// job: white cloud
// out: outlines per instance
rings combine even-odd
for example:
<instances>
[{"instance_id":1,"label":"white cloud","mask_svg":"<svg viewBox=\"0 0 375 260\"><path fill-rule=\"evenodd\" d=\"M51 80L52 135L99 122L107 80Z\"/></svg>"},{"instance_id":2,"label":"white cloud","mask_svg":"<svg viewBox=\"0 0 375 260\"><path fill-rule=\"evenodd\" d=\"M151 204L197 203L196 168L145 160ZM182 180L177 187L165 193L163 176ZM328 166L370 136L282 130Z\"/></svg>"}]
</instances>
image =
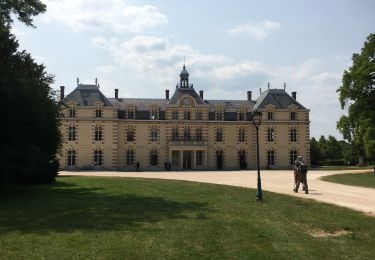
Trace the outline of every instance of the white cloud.
<instances>
[{"instance_id":1,"label":"white cloud","mask_svg":"<svg viewBox=\"0 0 375 260\"><path fill-rule=\"evenodd\" d=\"M165 14L161 13L156 7L150 5L138 6L127 4L120 0L108 0L104 1L100 0L46 0L47 8L47 13L41 17L45 21L57 21L72 27L75 31L90 30L97 30L117 32L128 32L135 33L161 25L166 24L168 20Z\"/></svg>"},{"instance_id":2,"label":"white cloud","mask_svg":"<svg viewBox=\"0 0 375 260\"><path fill-rule=\"evenodd\" d=\"M253 24L248 23L248 24L239 25L229 30L228 32L233 35L236 34L245 34L253 36L256 40L261 40L267 37L271 31L272 31L279 28L281 24L267 20L259 23Z\"/></svg>"},{"instance_id":3,"label":"white cloud","mask_svg":"<svg viewBox=\"0 0 375 260\"><path fill-rule=\"evenodd\" d=\"M105 74L108 74L113 72L117 69L116 68L114 65L110 64L108 65L106 65L97 67L97 69L101 72Z\"/></svg>"}]
</instances>

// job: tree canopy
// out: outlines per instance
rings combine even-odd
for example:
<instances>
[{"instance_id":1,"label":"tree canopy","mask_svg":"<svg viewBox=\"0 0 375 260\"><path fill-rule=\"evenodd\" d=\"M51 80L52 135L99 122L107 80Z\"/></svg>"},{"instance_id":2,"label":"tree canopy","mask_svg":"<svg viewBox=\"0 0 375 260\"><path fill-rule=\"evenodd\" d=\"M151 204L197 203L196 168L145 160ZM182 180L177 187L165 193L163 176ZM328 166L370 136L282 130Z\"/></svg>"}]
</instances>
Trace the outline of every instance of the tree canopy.
<instances>
[{"instance_id":1,"label":"tree canopy","mask_svg":"<svg viewBox=\"0 0 375 260\"><path fill-rule=\"evenodd\" d=\"M54 180L58 170L58 162L56 156L61 144L61 135L59 129L59 106L54 92L50 86L53 81L53 76L47 73L44 66L36 63L26 51L18 51L19 44L14 35L10 33L11 23L11 14L15 14L27 25L32 26L32 16L44 11L46 7L39 1L0 1L0 107L1 111L0 116L1 125L0 130L0 183L12 181L21 182L50 182Z\"/></svg>"},{"instance_id":2,"label":"tree canopy","mask_svg":"<svg viewBox=\"0 0 375 260\"><path fill-rule=\"evenodd\" d=\"M352 57L352 65L349 69L344 71L342 79L342 85L337 91L339 94L339 99L342 109L348 107L348 115L343 115L337 123L337 127L345 139L357 146L360 153L365 156L370 161L375 159L375 111L374 107L375 101L375 34L370 34L365 42L360 54L354 53Z\"/></svg>"}]
</instances>

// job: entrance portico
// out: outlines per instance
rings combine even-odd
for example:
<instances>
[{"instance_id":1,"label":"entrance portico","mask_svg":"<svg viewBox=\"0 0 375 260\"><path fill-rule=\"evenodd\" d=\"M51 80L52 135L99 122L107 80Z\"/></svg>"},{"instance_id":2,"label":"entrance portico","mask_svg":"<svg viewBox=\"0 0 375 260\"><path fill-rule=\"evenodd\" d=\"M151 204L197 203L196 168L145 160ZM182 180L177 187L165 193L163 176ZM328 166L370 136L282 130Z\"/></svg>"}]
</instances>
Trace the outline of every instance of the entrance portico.
<instances>
[{"instance_id":1,"label":"entrance portico","mask_svg":"<svg viewBox=\"0 0 375 260\"><path fill-rule=\"evenodd\" d=\"M168 158L172 165L172 169L182 169L186 170L193 169L207 169L207 147L194 147L196 146L189 147L183 146L185 147L169 147L169 154Z\"/></svg>"}]
</instances>

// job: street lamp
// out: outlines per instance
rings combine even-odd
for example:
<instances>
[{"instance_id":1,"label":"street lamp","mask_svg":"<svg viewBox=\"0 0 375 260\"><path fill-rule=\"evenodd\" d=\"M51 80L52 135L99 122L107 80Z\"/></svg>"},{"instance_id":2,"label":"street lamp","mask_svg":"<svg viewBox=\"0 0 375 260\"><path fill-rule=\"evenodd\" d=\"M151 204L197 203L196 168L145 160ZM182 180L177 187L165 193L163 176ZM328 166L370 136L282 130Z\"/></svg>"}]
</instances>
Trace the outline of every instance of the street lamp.
<instances>
[{"instance_id":1,"label":"street lamp","mask_svg":"<svg viewBox=\"0 0 375 260\"><path fill-rule=\"evenodd\" d=\"M261 187L260 167L259 156L259 136L258 131L259 133L259 127L261 123L262 113L259 111L254 111L253 114L253 123L256 128L256 133L257 151L257 188L256 199L257 201L262 202L263 199L263 195Z\"/></svg>"}]
</instances>

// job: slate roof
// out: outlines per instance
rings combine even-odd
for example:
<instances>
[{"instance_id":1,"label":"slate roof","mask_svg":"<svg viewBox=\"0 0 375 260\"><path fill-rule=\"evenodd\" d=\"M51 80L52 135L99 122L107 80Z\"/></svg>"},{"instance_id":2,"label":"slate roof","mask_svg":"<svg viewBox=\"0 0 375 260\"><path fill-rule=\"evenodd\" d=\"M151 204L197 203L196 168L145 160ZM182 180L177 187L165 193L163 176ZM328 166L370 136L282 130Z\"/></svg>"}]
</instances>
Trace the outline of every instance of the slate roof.
<instances>
[{"instance_id":1,"label":"slate roof","mask_svg":"<svg viewBox=\"0 0 375 260\"><path fill-rule=\"evenodd\" d=\"M112 106L112 104L104 95L99 89L98 85L93 85L79 84L73 91L62 100L63 103L66 104L71 101L78 103L78 106L94 106L96 102L100 102L104 103L104 106Z\"/></svg>"},{"instance_id":2,"label":"slate roof","mask_svg":"<svg viewBox=\"0 0 375 260\"><path fill-rule=\"evenodd\" d=\"M257 98L256 103L254 110L259 109L263 109L268 105L272 105L276 107L276 109L284 109L288 108L292 104L297 106L300 109L307 109L289 95L284 89L269 89L261 93L261 95Z\"/></svg>"},{"instance_id":3,"label":"slate roof","mask_svg":"<svg viewBox=\"0 0 375 260\"><path fill-rule=\"evenodd\" d=\"M216 108L216 106L222 106L226 111L231 110L231 109L236 110L240 108L245 108L248 110L252 110L255 104L254 101L242 100L205 100L205 102L209 105L209 109L212 110Z\"/></svg>"},{"instance_id":4,"label":"slate roof","mask_svg":"<svg viewBox=\"0 0 375 260\"><path fill-rule=\"evenodd\" d=\"M109 100L113 105L118 107L119 110L124 110L126 106L130 106L128 105L134 106L139 110L149 110L149 108L153 105L159 106L161 109L165 109L165 107L168 102L168 100L164 99L160 99L140 98L120 98L116 99L114 98L110 98Z\"/></svg>"}]
</instances>

